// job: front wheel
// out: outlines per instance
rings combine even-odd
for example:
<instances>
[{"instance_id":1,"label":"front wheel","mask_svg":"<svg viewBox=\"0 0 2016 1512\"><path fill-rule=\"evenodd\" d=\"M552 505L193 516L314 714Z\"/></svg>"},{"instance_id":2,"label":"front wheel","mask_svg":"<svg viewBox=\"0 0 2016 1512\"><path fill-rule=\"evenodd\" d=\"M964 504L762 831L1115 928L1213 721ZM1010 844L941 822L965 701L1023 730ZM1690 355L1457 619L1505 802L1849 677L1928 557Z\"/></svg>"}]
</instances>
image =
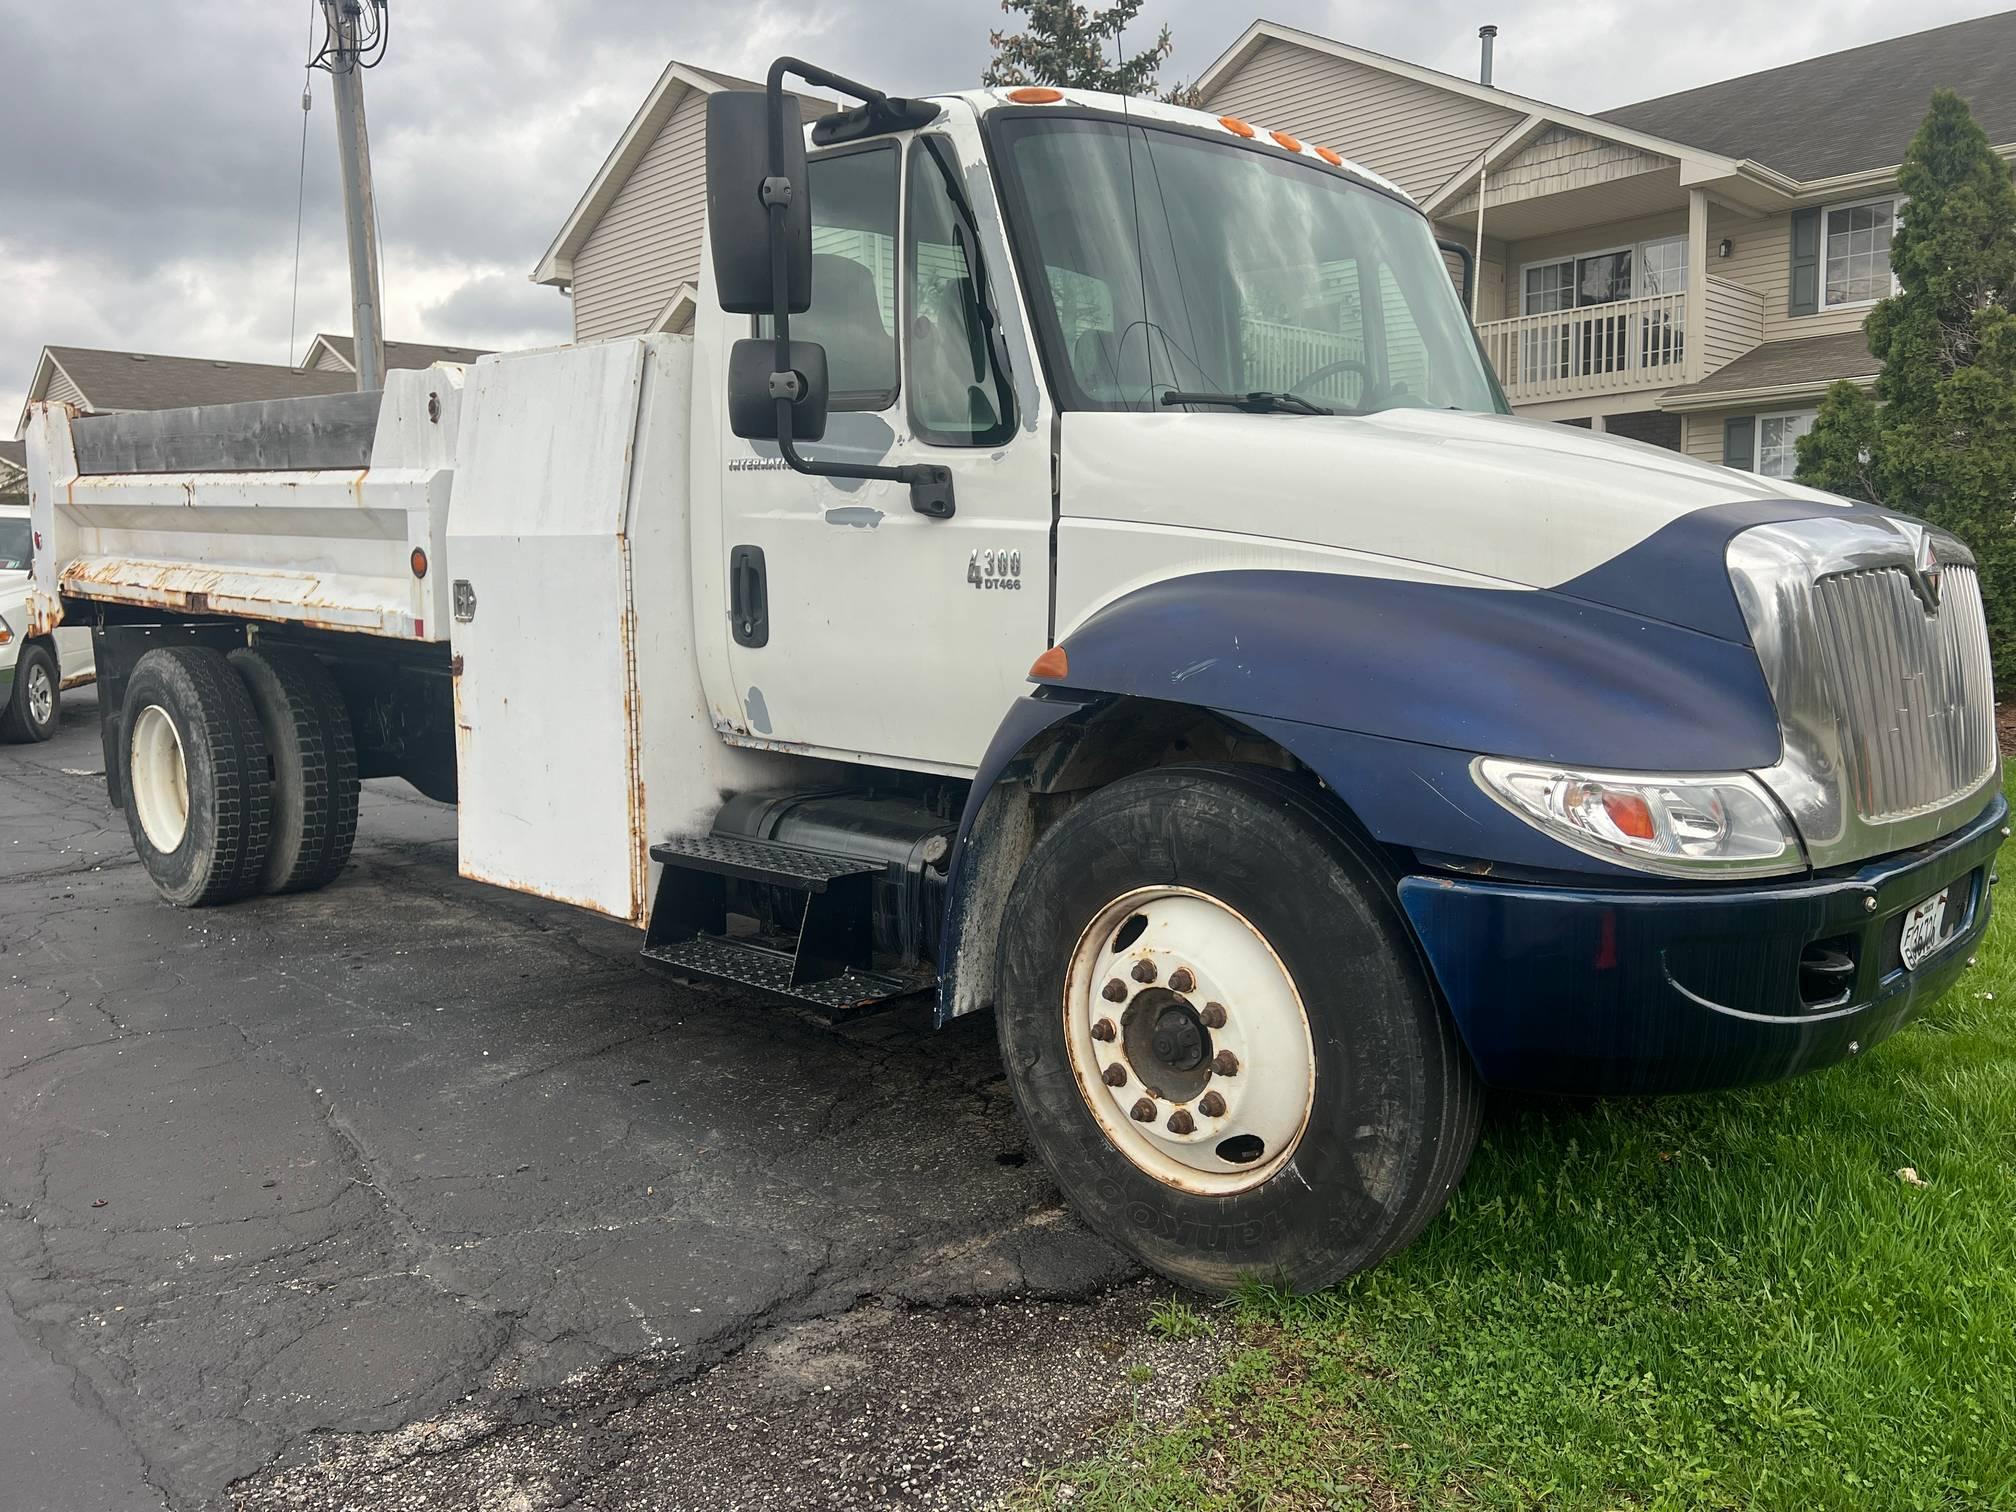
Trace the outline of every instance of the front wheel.
<instances>
[{"instance_id":1,"label":"front wheel","mask_svg":"<svg viewBox=\"0 0 2016 1512\"><path fill-rule=\"evenodd\" d=\"M997 1016L1006 1070L1036 1146L1071 1202L1091 1226L1172 1280L1219 1292L1250 1276L1304 1292L1330 1284L1404 1246L1443 1205L1469 1160L1481 1112L1481 1093L1467 1055L1430 987L1383 883L1312 785L1264 768L1197 766L1160 769L1123 780L1078 803L1035 846L1004 916Z\"/></svg>"}]
</instances>

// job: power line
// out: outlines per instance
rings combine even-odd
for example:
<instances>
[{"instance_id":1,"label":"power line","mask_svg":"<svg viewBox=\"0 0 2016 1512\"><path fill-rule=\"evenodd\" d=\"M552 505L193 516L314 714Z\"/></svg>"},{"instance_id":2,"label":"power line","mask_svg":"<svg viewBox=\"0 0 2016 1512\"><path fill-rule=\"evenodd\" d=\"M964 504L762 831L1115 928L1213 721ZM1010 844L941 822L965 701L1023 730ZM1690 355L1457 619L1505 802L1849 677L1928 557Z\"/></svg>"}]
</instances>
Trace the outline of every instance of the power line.
<instances>
[{"instance_id":1,"label":"power line","mask_svg":"<svg viewBox=\"0 0 2016 1512\"><path fill-rule=\"evenodd\" d=\"M301 99L302 118L300 144L300 156L297 180L297 218L289 328L287 366L294 366L294 344L298 311L299 272L305 204L305 170L309 117L312 101L311 81L306 75L314 66L313 56L304 69L304 81ZM314 49L314 27L319 0L309 0L308 47Z\"/></svg>"}]
</instances>

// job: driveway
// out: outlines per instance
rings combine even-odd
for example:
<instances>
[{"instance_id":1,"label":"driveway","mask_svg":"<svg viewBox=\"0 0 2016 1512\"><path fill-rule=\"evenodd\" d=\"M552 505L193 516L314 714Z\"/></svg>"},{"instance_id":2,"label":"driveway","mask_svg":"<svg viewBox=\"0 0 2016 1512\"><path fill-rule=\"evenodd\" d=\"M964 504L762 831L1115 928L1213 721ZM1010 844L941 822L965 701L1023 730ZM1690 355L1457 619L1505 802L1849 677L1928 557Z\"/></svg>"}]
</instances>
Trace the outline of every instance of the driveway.
<instances>
[{"instance_id":1,"label":"driveway","mask_svg":"<svg viewBox=\"0 0 2016 1512\"><path fill-rule=\"evenodd\" d=\"M637 1458L614 1421L697 1445L759 1398L781 1454L879 1414L893 1450L858 1461L868 1500L924 1502L967 1494L934 1478L914 1412L896 1407L880 1358L968 1430L999 1415L1007 1464L1066 1453L1144 1345L1145 1291L1122 1259L1065 1215L1007 1100L989 1021L933 1033L919 1014L833 1031L753 998L678 987L641 967L631 929L457 878L452 813L396 784L368 784L355 862L323 893L189 913L160 905L104 795L94 696L80 690L49 745L0 748L0 1484L18 1508L402 1505L467 1456L473 1499L487 1474L522 1488L497 1505L631 1505L612 1474ZM1063 1381L1075 1348L1088 1375L1065 1436L1039 1400L1020 1430L990 1363L1042 1354ZM771 1505L763 1454L743 1455L729 1491L689 1489L694 1505ZM638 1492L636 1505L677 1506L705 1466ZM781 1471L775 1505L842 1504L791 1486ZM536 1444L543 1481L529 1490L512 1457ZM834 1387L865 1392L858 1415L831 1412ZM1164 1381L1196 1365L1196 1352L1159 1362Z\"/></svg>"}]
</instances>

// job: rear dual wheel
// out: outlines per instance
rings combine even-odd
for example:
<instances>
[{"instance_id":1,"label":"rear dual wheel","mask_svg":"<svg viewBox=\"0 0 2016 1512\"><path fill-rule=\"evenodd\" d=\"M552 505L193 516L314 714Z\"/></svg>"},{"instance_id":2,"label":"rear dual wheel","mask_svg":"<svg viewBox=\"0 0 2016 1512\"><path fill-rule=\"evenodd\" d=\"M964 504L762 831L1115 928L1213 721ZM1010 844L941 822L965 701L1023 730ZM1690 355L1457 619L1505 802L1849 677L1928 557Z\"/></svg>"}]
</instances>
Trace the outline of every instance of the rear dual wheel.
<instances>
[{"instance_id":1,"label":"rear dual wheel","mask_svg":"<svg viewBox=\"0 0 2016 1512\"><path fill-rule=\"evenodd\" d=\"M1035 1143L1067 1197L1090 1225L1172 1279L1209 1291L1226 1291L1248 1276L1301 1291L1323 1287L1404 1247L1441 1208L1467 1165L1481 1116L1481 1093L1468 1057L1430 986L1378 869L1311 785L1272 770L1224 765L1166 768L1123 780L1078 803L1037 842L1009 903L1001 943L998 1025L1007 1072Z\"/></svg>"},{"instance_id":2,"label":"rear dual wheel","mask_svg":"<svg viewBox=\"0 0 2016 1512\"><path fill-rule=\"evenodd\" d=\"M123 701L124 782L129 830L136 850L163 897L176 906L201 908L262 891L301 891L325 885L347 861L355 829L358 794L353 732L340 694L320 664L300 653L238 650L228 656L208 647L182 646L151 650L136 664Z\"/></svg>"}]
</instances>

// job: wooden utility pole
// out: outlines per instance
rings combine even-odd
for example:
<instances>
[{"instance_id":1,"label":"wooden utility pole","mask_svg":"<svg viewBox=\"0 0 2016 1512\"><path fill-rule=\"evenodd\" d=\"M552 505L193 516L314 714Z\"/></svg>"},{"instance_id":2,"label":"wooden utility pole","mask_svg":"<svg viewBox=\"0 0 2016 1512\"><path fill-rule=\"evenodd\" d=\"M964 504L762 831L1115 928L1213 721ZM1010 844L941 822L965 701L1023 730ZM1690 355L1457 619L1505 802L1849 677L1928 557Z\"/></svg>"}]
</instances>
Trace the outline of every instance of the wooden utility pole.
<instances>
[{"instance_id":1,"label":"wooden utility pole","mask_svg":"<svg viewBox=\"0 0 2016 1512\"><path fill-rule=\"evenodd\" d=\"M384 352L381 319L380 268L359 40L365 0L321 0L331 34L326 65L333 82L346 218L353 315L354 360L359 390L381 389L384 382Z\"/></svg>"}]
</instances>

